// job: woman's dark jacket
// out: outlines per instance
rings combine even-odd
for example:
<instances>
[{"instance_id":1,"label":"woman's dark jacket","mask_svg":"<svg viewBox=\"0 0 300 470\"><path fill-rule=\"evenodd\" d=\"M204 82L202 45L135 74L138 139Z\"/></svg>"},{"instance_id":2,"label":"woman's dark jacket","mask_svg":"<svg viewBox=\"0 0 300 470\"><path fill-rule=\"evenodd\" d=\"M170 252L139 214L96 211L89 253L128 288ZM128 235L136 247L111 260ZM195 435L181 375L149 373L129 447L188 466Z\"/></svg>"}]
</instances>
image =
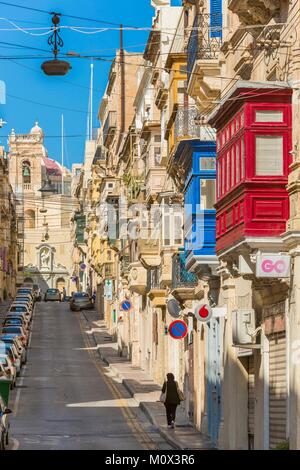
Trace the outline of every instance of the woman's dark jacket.
<instances>
[{"instance_id":1,"label":"woman's dark jacket","mask_svg":"<svg viewBox=\"0 0 300 470\"><path fill-rule=\"evenodd\" d=\"M175 404L179 405L180 403L180 401L177 390L177 382L175 381L167 381L166 383L165 381L162 389L162 393L165 393L166 389L166 385L167 386L167 390L165 404Z\"/></svg>"}]
</instances>

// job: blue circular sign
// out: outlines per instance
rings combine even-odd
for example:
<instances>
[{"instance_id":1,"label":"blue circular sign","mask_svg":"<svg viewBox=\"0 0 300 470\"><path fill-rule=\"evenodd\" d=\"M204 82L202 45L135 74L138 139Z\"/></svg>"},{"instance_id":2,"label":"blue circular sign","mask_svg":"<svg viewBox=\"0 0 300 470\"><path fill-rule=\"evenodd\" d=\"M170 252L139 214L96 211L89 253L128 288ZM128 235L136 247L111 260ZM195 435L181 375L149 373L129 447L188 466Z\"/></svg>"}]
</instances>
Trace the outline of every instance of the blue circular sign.
<instances>
[{"instance_id":1,"label":"blue circular sign","mask_svg":"<svg viewBox=\"0 0 300 470\"><path fill-rule=\"evenodd\" d=\"M171 336L175 339L182 339L187 335L188 331L188 330L187 326L185 322L181 320L176 320L171 323L169 327L169 332Z\"/></svg>"},{"instance_id":2,"label":"blue circular sign","mask_svg":"<svg viewBox=\"0 0 300 470\"><path fill-rule=\"evenodd\" d=\"M130 311L132 309L132 305L130 301L128 300L123 300L120 305L121 306L121 310L125 311L126 312Z\"/></svg>"}]
</instances>

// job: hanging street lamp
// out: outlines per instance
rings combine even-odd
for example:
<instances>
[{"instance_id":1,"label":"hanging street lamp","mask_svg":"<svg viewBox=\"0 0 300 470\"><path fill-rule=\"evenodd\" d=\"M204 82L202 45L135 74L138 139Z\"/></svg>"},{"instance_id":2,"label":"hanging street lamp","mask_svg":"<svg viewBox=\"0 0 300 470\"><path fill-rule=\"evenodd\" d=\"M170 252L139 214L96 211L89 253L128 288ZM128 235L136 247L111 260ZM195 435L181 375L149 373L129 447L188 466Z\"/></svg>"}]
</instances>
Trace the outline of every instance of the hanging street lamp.
<instances>
[{"instance_id":1,"label":"hanging street lamp","mask_svg":"<svg viewBox=\"0 0 300 470\"><path fill-rule=\"evenodd\" d=\"M57 189L55 187L51 182L48 174L47 173L46 180L38 191L41 192L42 200L42 206L40 209L40 213L47 213L47 210L44 205L44 199L47 194L49 195L57 193Z\"/></svg>"},{"instance_id":2,"label":"hanging street lamp","mask_svg":"<svg viewBox=\"0 0 300 470\"><path fill-rule=\"evenodd\" d=\"M71 68L71 66L69 62L57 59L57 57L59 50L64 44L62 39L60 35L60 29L58 26L60 22L60 18L61 14L53 12L52 20L53 25L52 27L53 33L49 36L48 40L48 44L53 47L52 51L54 55L54 59L49 61L45 61L41 66L45 74L51 76L62 76L67 74Z\"/></svg>"}]
</instances>

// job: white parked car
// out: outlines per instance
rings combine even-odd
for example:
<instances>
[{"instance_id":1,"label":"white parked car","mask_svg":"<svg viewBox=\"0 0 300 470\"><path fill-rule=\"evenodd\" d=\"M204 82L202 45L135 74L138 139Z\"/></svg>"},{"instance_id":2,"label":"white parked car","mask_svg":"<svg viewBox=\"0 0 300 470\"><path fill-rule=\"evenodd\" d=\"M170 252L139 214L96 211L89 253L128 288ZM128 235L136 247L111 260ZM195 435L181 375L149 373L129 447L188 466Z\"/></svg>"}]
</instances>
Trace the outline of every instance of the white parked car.
<instances>
[{"instance_id":1,"label":"white parked car","mask_svg":"<svg viewBox=\"0 0 300 470\"><path fill-rule=\"evenodd\" d=\"M8 375L9 375L9 379L11 380L11 387L12 389L15 387L16 383L16 379L17 373L16 368L13 364L11 360L8 355L4 354L0 354L0 362Z\"/></svg>"}]
</instances>

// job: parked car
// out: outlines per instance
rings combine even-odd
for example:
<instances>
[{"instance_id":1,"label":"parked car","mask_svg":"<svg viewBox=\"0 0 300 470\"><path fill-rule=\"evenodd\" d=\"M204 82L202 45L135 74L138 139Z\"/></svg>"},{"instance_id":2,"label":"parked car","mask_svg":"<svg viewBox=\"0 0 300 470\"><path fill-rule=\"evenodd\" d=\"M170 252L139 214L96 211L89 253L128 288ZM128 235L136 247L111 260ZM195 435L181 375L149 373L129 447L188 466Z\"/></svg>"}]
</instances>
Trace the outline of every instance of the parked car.
<instances>
[{"instance_id":1,"label":"parked car","mask_svg":"<svg viewBox=\"0 0 300 470\"><path fill-rule=\"evenodd\" d=\"M22 311L22 309L14 309L18 311L13 312L13 311L8 313L14 313L23 314L27 317L30 317L31 319L33 311L28 304L20 302L15 302L10 306L13 307L24 307L24 305L27 309L27 311Z\"/></svg>"},{"instance_id":2,"label":"parked car","mask_svg":"<svg viewBox=\"0 0 300 470\"><path fill-rule=\"evenodd\" d=\"M11 360L7 354L1 354L0 352L0 362L4 368L7 374L8 374L9 380L11 380L11 389L13 389L15 387L16 383L16 377L17 375L16 368Z\"/></svg>"},{"instance_id":3,"label":"parked car","mask_svg":"<svg viewBox=\"0 0 300 470\"><path fill-rule=\"evenodd\" d=\"M28 342L28 333L20 326L3 326L1 329L0 333L6 335L4 334L9 334L20 338L24 346L27 346Z\"/></svg>"},{"instance_id":4,"label":"parked car","mask_svg":"<svg viewBox=\"0 0 300 470\"><path fill-rule=\"evenodd\" d=\"M21 369L22 364L25 364L27 359L27 350L25 346L23 344L20 339L11 334L7 334L3 335L0 335L0 354L1 352L1 344L5 344L6 354L7 352L7 348L10 347L12 348L13 358L9 353L9 356L16 367L18 373L18 361L19 363L19 369Z\"/></svg>"},{"instance_id":5,"label":"parked car","mask_svg":"<svg viewBox=\"0 0 300 470\"><path fill-rule=\"evenodd\" d=\"M93 307L93 302L91 297L89 294L82 292L77 292L72 294L70 301L70 310L75 311L79 311L85 309L92 309Z\"/></svg>"},{"instance_id":6,"label":"parked car","mask_svg":"<svg viewBox=\"0 0 300 470\"><path fill-rule=\"evenodd\" d=\"M25 329L23 330L26 332L28 332L29 328L29 326L28 322L24 322L26 321L21 317L13 317L7 316L9 317L6 317L3 323L3 327L16 326L20 326Z\"/></svg>"},{"instance_id":7,"label":"parked car","mask_svg":"<svg viewBox=\"0 0 300 470\"><path fill-rule=\"evenodd\" d=\"M25 325L27 329L28 329L30 325L31 317L30 315L27 315L23 312L9 312L6 316L4 321L7 319L20 319Z\"/></svg>"},{"instance_id":8,"label":"parked car","mask_svg":"<svg viewBox=\"0 0 300 470\"><path fill-rule=\"evenodd\" d=\"M23 288L19 288L21 289L18 289L16 295L29 295L34 302L34 294L32 289Z\"/></svg>"},{"instance_id":9,"label":"parked car","mask_svg":"<svg viewBox=\"0 0 300 470\"><path fill-rule=\"evenodd\" d=\"M11 412L11 410L7 408L1 395L0 396L0 449L5 451L5 447L9 444L9 420L8 416Z\"/></svg>"},{"instance_id":10,"label":"parked car","mask_svg":"<svg viewBox=\"0 0 300 470\"><path fill-rule=\"evenodd\" d=\"M28 304L33 308L33 303L32 298L28 295L29 296L25 295L17 295L14 300L14 302L24 302Z\"/></svg>"},{"instance_id":11,"label":"parked car","mask_svg":"<svg viewBox=\"0 0 300 470\"><path fill-rule=\"evenodd\" d=\"M0 353L3 354L7 354L10 359L15 367L17 376L19 376L21 370L22 360L21 356L18 352L16 348L13 343L9 342L2 337L0 337Z\"/></svg>"},{"instance_id":12,"label":"parked car","mask_svg":"<svg viewBox=\"0 0 300 470\"><path fill-rule=\"evenodd\" d=\"M1 362L0 363L0 379L2 378L9 379L9 374L6 370Z\"/></svg>"},{"instance_id":13,"label":"parked car","mask_svg":"<svg viewBox=\"0 0 300 470\"><path fill-rule=\"evenodd\" d=\"M61 301L61 294L59 290L60 289L50 288L46 291L44 299L46 301L44 302L51 301Z\"/></svg>"},{"instance_id":14,"label":"parked car","mask_svg":"<svg viewBox=\"0 0 300 470\"><path fill-rule=\"evenodd\" d=\"M10 307L8 312L20 312L27 313L25 312L31 313L30 309L26 305L22 304L13 303Z\"/></svg>"}]
</instances>

